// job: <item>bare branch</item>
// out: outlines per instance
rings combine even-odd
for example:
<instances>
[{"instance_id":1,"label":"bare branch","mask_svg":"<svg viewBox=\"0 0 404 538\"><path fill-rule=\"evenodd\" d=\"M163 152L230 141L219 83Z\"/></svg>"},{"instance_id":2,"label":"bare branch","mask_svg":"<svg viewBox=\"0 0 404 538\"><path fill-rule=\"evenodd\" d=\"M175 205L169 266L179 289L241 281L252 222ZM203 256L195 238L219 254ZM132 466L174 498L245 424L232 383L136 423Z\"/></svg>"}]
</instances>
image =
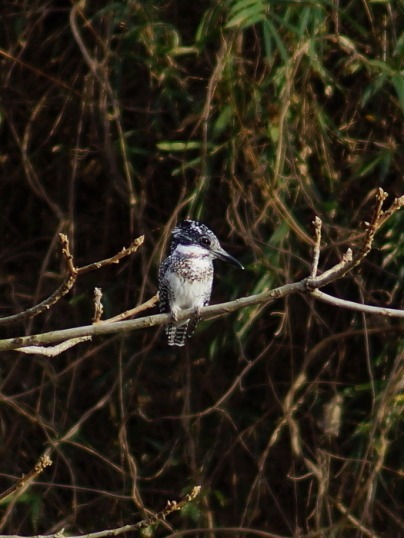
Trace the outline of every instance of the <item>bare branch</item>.
<instances>
[{"instance_id":1,"label":"bare branch","mask_svg":"<svg viewBox=\"0 0 404 538\"><path fill-rule=\"evenodd\" d=\"M74 338L85 336L99 336L119 333L142 329L166 324L172 320L171 314L159 314L133 320L121 321L113 323L107 322L102 322L92 325L55 331L34 335L0 340L0 351L10 350L27 346L52 344ZM249 306L268 303L274 300L296 293L307 294L308 278L299 282L289 284L251 296L241 298L228 302L200 308L200 319L209 319L242 309ZM404 310L387 309L383 307L371 307L358 303L336 299L333 304L346 308L353 309L352 305L356 305L355 310L383 316L404 318ZM189 319L194 313L194 309L188 309L177 312L177 322ZM316 297L314 290L309 293Z\"/></svg>"},{"instance_id":2,"label":"bare branch","mask_svg":"<svg viewBox=\"0 0 404 538\"><path fill-rule=\"evenodd\" d=\"M103 313L102 296L102 292L101 288L95 287L94 292L94 311L93 320L92 318L93 323L96 323L100 321Z\"/></svg>"},{"instance_id":3,"label":"bare branch","mask_svg":"<svg viewBox=\"0 0 404 538\"><path fill-rule=\"evenodd\" d=\"M382 212L379 218L379 226L380 226L397 211L401 208L404 207L404 195L396 199L395 197L395 199L389 209L386 210Z\"/></svg>"},{"instance_id":4,"label":"bare branch","mask_svg":"<svg viewBox=\"0 0 404 538\"><path fill-rule=\"evenodd\" d=\"M380 187L377 192L375 208L370 222L365 224L367 228L364 240L360 249L357 254L351 257L352 253L350 249L347 251L346 256L339 265L334 267L316 278L311 278L307 279L307 290L311 291L323 286L344 276L355 267L360 264L370 251L372 247L373 240L376 232L386 221L390 217L398 210L404 206L404 196L395 199L389 209L383 212L382 207L384 201L388 195Z\"/></svg>"},{"instance_id":5,"label":"bare branch","mask_svg":"<svg viewBox=\"0 0 404 538\"><path fill-rule=\"evenodd\" d=\"M15 484L0 494L0 501L3 500L22 488L27 487L44 469L52 464L51 460L47 454L43 454L40 458L33 469L28 473L17 480Z\"/></svg>"},{"instance_id":6,"label":"bare branch","mask_svg":"<svg viewBox=\"0 0 404 538\"><path fill-rule=\"evenodd\" d=\"M404 198L397 199L386 213L382 212L382 205L386 195L380 188L377 195L377 204L362 246L357 255L352 256L352 251L348 249L341 262L319 276L306 278L296 283L291 283L259 294L241 298L225 303L201 308L199 312L201 319L208 319L236 311L246 307L266 304L274 300L296 293L309 294L318 299L340 307L371 314L391 317L404 318L404 310L364 305L332 297L321 292L318 289L342 277L359 264L368 253L371 248L375 232L385 221L384 215L388 213L389 217L403 205L400 200ZM104 335L143 329L149 327L167 324L172 319L170 314L160 314L131 320L113 322L109 320L92 325L55 331L34 335L0 340L0 351L9 350L29 346L38 346L52 344L79 337ZM94 269L108 263L116 263L143 242L143 236L134 241L131 246L112 258L91 266ZM193 308L177 312L177 322L188 320L194 313ZM156 296L137 308L146 308L158 301ZM128 311L117 318L127 317Z\"/></svg>"},{"instance_id":7,"label":"bare branch","mask_svg":"<svg viewBox=\"0 0 404 538\"><path fill-rule=\"evenodd\" d=\"M310 276L312 278L316 277L317 273L320 255L321 239L321 232L322 222L320 218L316 216L313 223L315 230L315 239L314 252L312 270Z\"/></svg>"},{"instance_id":8,"label":"bare branch","mask_svg":"<svg viewBox=\"0 0 404 538\"><path fill-rule=\"evenodd\" d=\"M0 318L0 325L6 325L23 321L30 319L48 310L65 295L70 291L75 283L78 276L90 271L99 269L107 265L119 263L124 258L134 253L144 243L144 236L140 236L133 241L128 248L123 248L121 251L110 258L78 268L75 267L73 256L70 251L68 237L64 234L59 234L62 250L62 254L65 259L67 274L59 288L52 293L49 297L37 305L24 311L14 315Z\"/></svg>"},{"instance_id":9,"label":"bare branch","mask_svg":"<svg viewBox=\"0 0 404 538\"><path fill-rule=\"evenodd\" d=\"M335 506L348 520L353 526L365 536L372 538L380 538L380 535L376 534L371 530L365 527L358 518L357 518L350 513L349 509L344 506L340 501L336 500L331 500Z\"/></svg>"},{"instance_id":10,"label":"bare branch","mask_svg":"<svg viewBox=\"0 0 404 538\"><path fill-rule=\"evenodd\" d=\"M17 347L17 351L22 352L26 354L34 354L41 355L49 357L54 357L75 346L83 342L91 340L93 338L90 336L82 336L84 337L73 338L65 341L55 346L48 347L38 346L29 346L18 348Z\"/></svg>"},{"instance_id":11,"label":"bare branch","mask_svg":"<svg viewBox=\"0 0 404 538\"><path fill-rule=\"evenodd\" d=\"M343 256L341 261L337 264L320 275L314 278L310 277L307 281L308 291L311 291L318 288L326 285L344 276L347 272L347 268L348 264L352 262L353 258L352 250L349 247L346 252Z\"/></svg>"},{"instance_id":12,"label":"bare branch","mask_svg":"<svg viewBox=\"0 0 404 538\"><path fill-rule=\"evenodd\" d=\"M160 314L131 320L121 321L113 323L107 322L102 322L92 325L54 331L35 335L19 337L8 339L0 340L0 351L9 350L34 345L44 345L53 344L73 338L85 336L98 336L138 330L150 327L167 324L171 319L171 314ZM259 304L263 304L275 299L294 293L306 293L306 281L304 280L299 283L286 285L276 289L267 291L257 295L242 298L229 302L201 308L201 319L207 319L228 313L233 312L245 307ZM190 318L194 313L194 309L189 309L180 311L177 316L178 321L182 321Z\"/></svg>"},{"instance_id":13,"label":"bare branch","mask_svg":"<svg viewBox=\"0 0 404 538\"><path fill-rule=\"evenodd\" d=\"M48 298L31 308L17 314L5 317L0 319L0 325L6 325L27 320L32 318L48 310L65 295L71 290L77 278L77 272L73 264L73 258L70 252L68 238L63 234L59 234L62 249L62 253L65 259L67 274L59 288L52 293Z\"/></svg>"},{"instance_id":14,"label":"bare branch","mask_svg":"<svg viewBox=\"0 0 404 538\"><path fill-rule=\"evenodd\" d=\"M70 274L74 274L77 275L77 270L74 265L73 255L71 254L70 250L70 246L68 238L65 234L61 233L60 232L59 237L62 248L62 253L65 259L66 266L67 270Z\"/></svg>"},{"instance_id":15,"label":"bare branch","mask_svg":"<svg viewBox=\"0 0 404 538\"><path fill-rule=\"evenodd\" d=\"M140 236L133 241L126 249L125 247L119 252L111 257L98 262L95 262L85 266L76 269L79 275L95 270L97 270L108 265L114 264L118 264L122 259L132 254L137 251L139 247L143 244L144 240L144 236Z\"/></svg>"},{"instance_id":16,"label":"bare branch","mask_svg":"<svg viewBox=\"0 0 404 538\"><path fill-rule=\"evenodd\" d=\"M283 536L266 531L258 529L242 527L209 527L208 529L206 528L197 528L175 531L166 536L165 538L177 538L185 536L189 536L206 535L208 531L211 536L221 536L225 534L229 534L232 536L248 536L260 538L292 538L289 536ZM317 532L314 536L313 534L307 535L302 535L302 538L317 538L320 536Z\"/></svg>"},{"instance_id":17,"label":"bare branch","mask_svg":"<svg viewBox=\"0 0 404 538\"><path fill-rule=\"evenodd\" d=\"M378 188L376 198L376 202L373 214L370 223L364 222L367 229L365 240L361 249L356 257L358 259L358 263L370 252L373 240L376 232L383 222L381 218L383 214L382 208L384 202L388 195L380 188ZM394 214L393 213L390 207L390 215Z\"/></svg>"},{"instance_id":18,"label":"bare branch","mask_svg":"<svg viewBox=\"0 0 404 538\"><path fill-rule=\"evenodd\" d=\"M128 310L120 314L110 318L106 320L100 320L101 323L108 323L120 321L134 316L141 312L153 307L158 303L159 299L158 293L144 303L138 306Z\"/></svg>"},{"instance_id":19,"label":"bare branch","mask_svg":"<svg viewBox=\"0 0 404 538\"><path fill-rule=\"evenodd\" d=\"M311 295L315 298L323 302L339 307L346 309L360 312L388 317L404 318L404 310L394 309L382 307L373 306L354 302L346 300L331 296L317 289L311 292Z\"/></svg>"},{"instance_id":20,"label":"bare branch","mask_svg":"<svg viewBox=\"0 0 404 538\"><path fill-rule=\"evenodd\" d=\"M202 486L195 486L190 493L185 496L180 502L172 501L168 501L164 509L157 513L134 524L130 524L114 529L110 529L73 536L69 535L69 538L105 538L109 536L115 536L126 533L135 531L146 528L164 521L167 516L176 511L180 510L195 499L199 494ZM47 535L36 535L36 538L63 538L68 535L64 535L64 529L63 529L56 533ZM16 535L0 535L0 538L23 538L23 537Z\"/></svg>"}]
</instances>

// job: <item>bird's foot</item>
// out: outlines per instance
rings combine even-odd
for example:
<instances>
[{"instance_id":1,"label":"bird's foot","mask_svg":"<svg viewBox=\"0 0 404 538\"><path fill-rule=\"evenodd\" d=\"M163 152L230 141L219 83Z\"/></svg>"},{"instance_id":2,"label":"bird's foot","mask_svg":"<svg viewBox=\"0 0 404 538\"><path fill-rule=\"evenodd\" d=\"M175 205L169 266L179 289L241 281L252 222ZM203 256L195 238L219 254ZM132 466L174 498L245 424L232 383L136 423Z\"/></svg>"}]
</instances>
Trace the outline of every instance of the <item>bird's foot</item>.
<instances>
[{"instance_id":1,"label":"bird's foot","mask_svg":"<svg viewBox=\"0 0 404 538\"><path fill-rule=\"evenodd\" d=\"M179 309L173 308L171 312L173 321L176 322L178 322L178 315Z\"/></svg>"},{"instance_id":2,"label":"bird's foot","mask_svg":"<svg viewBox=\"0 0 404 538\"><path fill-rule=\"evenodd\" d=\"M200 320L201 316L200 311L201 313L201 309L198 305L193 311L189 322L188 329L188 337L192 336L196 326Z\"/></svg>"}]
</instances>

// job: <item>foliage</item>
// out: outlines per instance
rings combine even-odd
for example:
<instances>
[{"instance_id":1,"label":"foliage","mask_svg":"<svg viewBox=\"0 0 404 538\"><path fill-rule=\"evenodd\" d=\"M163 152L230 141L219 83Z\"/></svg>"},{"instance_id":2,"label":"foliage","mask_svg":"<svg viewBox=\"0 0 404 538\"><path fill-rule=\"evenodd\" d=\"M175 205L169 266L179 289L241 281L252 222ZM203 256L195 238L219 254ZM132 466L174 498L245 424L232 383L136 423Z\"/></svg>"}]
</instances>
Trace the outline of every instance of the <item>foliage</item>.
<instances>
[{"instance_id":1,"label":"foliage","mask_svg":"<svg viewBox=\"0 0 404 538\"><path fill-rule=\"evenodd\" d=\"M363 234L361 223L371 213L370 194L379 186L393 195L402 195L404 97L402 4L396 0L361 2L230 0L223 2L153 1L89 2L85 5L45 0L2 3L0 23L2 174L0 185L2 254L0 289L2 316L33 306L57 287L64 269L55 247L59 231L69 235L78 265L109 257L142 233L146 244L126 263L83 276L67 299L43 316L1 332L4 337L90 323L93 286L103 288L106 318L147 300L156 290L158 265L174 222L189 215L206 222L247 269L244 273L218 263L214 301L228 300L302 278L310 270L313 216L320 215L324 224L320 269L327 269L349 245L354 249ZM51 360L8 353L0 361L0 491L32 468L45 447L79 423L72 436L56 449L53 466L42 474L35 486L1 507L0 530L10 534L50 533L63 527L70 533L120 526L164 505L199 483L203 488L201 501L172 518L175 528L243 527L292 536L315 532L328 536L398 536L404 532L402 468L403 367L402 328L394 320L374 318L294 297L267 309L257 308L201 324L185 354L167 347L161 332L150 330L119 338L96 339ZM371 304L403 308L403 214L397 213L383 229L369 258L355 274L330 286L329 294ZM168 529L153 527L154 536L168 536Z\"/></svg>"}]
</instances>

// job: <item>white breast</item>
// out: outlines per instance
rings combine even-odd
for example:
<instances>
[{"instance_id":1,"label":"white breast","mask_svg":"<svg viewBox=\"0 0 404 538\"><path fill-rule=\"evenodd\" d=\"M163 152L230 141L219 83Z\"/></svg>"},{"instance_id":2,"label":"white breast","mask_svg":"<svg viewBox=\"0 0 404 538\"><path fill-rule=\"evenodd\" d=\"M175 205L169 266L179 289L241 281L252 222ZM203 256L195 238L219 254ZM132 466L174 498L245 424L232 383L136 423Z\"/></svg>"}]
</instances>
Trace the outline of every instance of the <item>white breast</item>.
<instances>
[{"instance_id":1,"label":"white breast","mask_svg":"<svg viewBox=\"0 0 404 538\"><path fill-rule=\"evenodd\" d=\"M172 294L172 301L171 308L178 309L185 309L189 308L202 307L207 299L209 301L212 285L213 277L201 280L186 280L174 272L170 272L166 277Z\"/></svg>"}]
</instances>

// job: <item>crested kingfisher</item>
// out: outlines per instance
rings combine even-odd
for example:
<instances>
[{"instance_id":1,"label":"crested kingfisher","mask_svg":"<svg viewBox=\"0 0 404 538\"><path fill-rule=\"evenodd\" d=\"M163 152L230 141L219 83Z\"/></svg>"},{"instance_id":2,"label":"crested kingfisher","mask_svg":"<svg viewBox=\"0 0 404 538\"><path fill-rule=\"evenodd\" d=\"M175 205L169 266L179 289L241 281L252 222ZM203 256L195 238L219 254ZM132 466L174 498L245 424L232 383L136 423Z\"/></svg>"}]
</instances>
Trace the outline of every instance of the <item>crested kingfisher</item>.
<instances>
[{"instance_id":1,"label":"crested kingfisher","mask_svg":"<svg viewBox=\"0 0 404 538\"><path fill-rule=\"evenodd\" d=\"M214 270L212 261L217 258L244 269L242 265L222 248L216 235L206 226L198 221L186 220L177 224L172 232L169 250L169 256L161 263L159 271L159 305L161 313L171 313L174 319L165 327L169 346L184 346L186 337L191 336L199 320L198 309L209 304L212 288ZM179 310L194 308L195 312L191 319L180 322L175 321Z\"/></svg>"}]
</instances>

